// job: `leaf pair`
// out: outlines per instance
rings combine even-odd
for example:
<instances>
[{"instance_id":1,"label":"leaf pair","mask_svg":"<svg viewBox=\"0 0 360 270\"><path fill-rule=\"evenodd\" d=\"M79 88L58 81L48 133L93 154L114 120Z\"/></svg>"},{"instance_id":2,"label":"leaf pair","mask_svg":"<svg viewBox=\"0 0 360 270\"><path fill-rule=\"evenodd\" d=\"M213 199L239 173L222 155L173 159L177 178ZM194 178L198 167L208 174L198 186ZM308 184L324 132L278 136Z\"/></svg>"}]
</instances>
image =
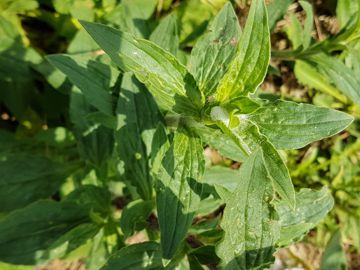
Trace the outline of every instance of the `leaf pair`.
<instances>
[{"instance_id":1,"label":"leaf pair","mask_svg":"<svg viewBox=\"0 0 360 270\"><path fill-rule=\"evenodd\" d=\"M296 209L289 207L287 202L283 201L276 201L273 187L269 178L265 163L259 150L242 164L239 174L240 180L236 189L232 192L219 193L226 203L223 219L221 225L225 232L224 237L217 247L217 253L222 260L224 269L262 269L270 264L273 260L273 254L277 248L291 243L303 237L308 231L319 223L333 207L334 201L329 191L325 188L319 191L313 191L309 189L304 189L296 194ZM315 201L317 207L313 207Z\"/></svg>"}]
</instances>

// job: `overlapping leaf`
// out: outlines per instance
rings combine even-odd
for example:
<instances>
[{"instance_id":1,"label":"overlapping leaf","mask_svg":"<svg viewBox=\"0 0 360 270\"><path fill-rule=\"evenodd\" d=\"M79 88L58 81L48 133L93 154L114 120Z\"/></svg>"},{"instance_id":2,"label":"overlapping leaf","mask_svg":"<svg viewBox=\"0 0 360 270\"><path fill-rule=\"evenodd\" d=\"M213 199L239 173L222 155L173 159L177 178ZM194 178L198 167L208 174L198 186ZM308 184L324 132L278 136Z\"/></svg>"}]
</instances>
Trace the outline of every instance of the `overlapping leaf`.
<instances>
[{"instance_id":1,"label":"overlapping leaf","mask_svg":"<svg viewBox=\"0 0 360 270\"><path fill-rule=\"evenodd\" d=\"M280 226L277 220L273 219L274 211L269 203L274 195L270 179L268 178L268 174L260 152L256 152L243 164L240 171L241 179L241 183L232 194L230 198L223 198L226 202L226 206L221 226L225 232L224 238L217 248L217 253L222 260L225 269L262 269L273 261L272 254L275 249L275 244L279 236L279 232Z\"/></svg>"},{"instance_id":2,"label":"overlapping leaf","mask_svg":"<svg viewBox=\"0 0 360 270\"><path fill-rule=\"evenodd\" d=\"M127 33L99 24L81 22L92 37L120 68L126 71L132 71L139 80L146 85L149 90L153 95L158 104L162 109L190 115L198 115L203 102L202 96L191 74L187 72L186 68L172 55L151 42L143 39L137 39Z\"/></svg>"},{"instance_id":3,"label":"overlapping leaf","mask_svg":"<svg viewBox=\"0 0 360 270\"><path fill-rule=\"evenodd\" d=\"M319 223L327 214L332 208L334 204L334 201L328 189L325 187L318 191L313 191L309 189L303 189L296 194L296 209L292 209L283 201L275 204L275 207L280 219L281 227L281 235L279 241L280 246L290 244L292 240L300 238L308 231Z\"/></svg>"},{"instance_id":4,"label":"overlapping leaf","mask_svg":"<svg viewBox=\"0 0 360 270\"><path fill-rule=\"evenodd\" d=\"M249 120L247 115L230 115L224 108L218 107L214 107L211 113L211 117L215 121L225 134L227 134L237 145L242 151L242 155L249 156L258 151L261 151L266 169L268 171L269 177L273 182L276 193L277 191L288 203L288 204L294 207L295 203L295 191L287 168L280 156L274 147L265 136L260 133L258 127L256 126Z\"/></svg>"},{"instance_id":5,"label":"overlapping leaf","mask_svg":"<svg viewBox=\"0 0 360 270\"><path fill-rule=\"evenodd\" d=\"M152 33L149 39L151 41L158 45L165 50L176 56L178 51L179 44L178 29L176 18L175 16L171 15L169 15L162 20L157 27Z\"/></svg>"},{"instance_id":6,"label":"overlapping leaf","mask_svg":"<svg viewBox=\"0 0 360 270\"><path fill-rule=\"evenodd\" d=\"M156 192L157 190L157 210L160 228L161 238L161 247L163 257L169 259L174 255L181 241L184 239L188 229L191 225L195 210L197 209L200 199L199 192L201 187L198 182L200 181L204 170L204 161L201 140L189 131L182 129L176 132L173 140L163 159L161 167L157 175Z\"/></svg>"},{"instance_id":7,"label":"overlapping leaf","mask_svg":"<svg viewBox=\"0 0 360 270\"><path fill-rule=\"evenodd\" d=\"M90 221L88 213L84 207L71 203L61 203L46 200L36 202L20 210L15 211L8 215L0 221L0 229L2 233L0 235L0 260L6 262L15 264L32 265L36 264L38 259L43 255L47 253L47 249L66 233L79 225Z\"/></svg>"},{"instance_id":8,"label":"overlapping leaf","mask_svg":"<svg viewBox=\"0 0 360 270\"><path fill-rule=\"evenodd\" d=\"M153 270L162 268L162 260L160 248L159 244L155 242L145 242L131 245L123 248L118 251L112 255L106 263L100 270L111 270L115 269L122 270L131 270L144 269Z\"/></svg>"},{"instance_id":9,"label":"overlapping leaf","mask_svg":"<svg viewBox=\"0 0 360 270\"><path fill-rule=\"evenodd\" d=\"M88 103L92 105L102 112L109 115L113 115L113 103L110 88L114 84L119 72L108 64L111 62L109 60L103 63L98 59L94 59L95 56L92 52L87 54L69 55L60 54L58 55L51 55L46 58L67 76L73 84L77 86L83 93Z\"/></svg>"},{"instance_id":10,"label":"overlapping leaf","mask_svg":"<svg viewBox=\"0 0 360 270\"><path fill-rule=\"evenodd\" d=\"M255 0L252 3L245 27L239 42L239 49L237 53L224 76L221 80L217 88L215 95L215 99L222 103L240 96L244 96L255 91L264 78L267 70L270 57L270 37L266 7L263 0Z\"/></svg>"},{"instance_id":11,"label":"overlapping leaf","mask_svg":"<svg viewBox=\"0 0 360 270\"><path fill-rule=\"evenodd\" d=\"M301 104L292 102L278 101L273 103L267 104L249 116L249 119L256 123L259 128L261 133L268 137L277 149L293 149L300 148L310 143L333 135L343 130L353 121L353 117L345 113L330 109L317 107L309 104Z\"/></svg>"},{"instance_id":12,"label":"overlapping leaf","mask_svg":"<svg viewBox=\"0 0 360 270\"><path fill-rule=\"evenodd\" d=\"M150 174L149 159L152 140L154 134L161 117L157 107L151 95L143 85L130 73L124 73L120 94L117 106L118 129L115 133L117 144L118 155L124 163L125 175L125 180L137 188L137 191L144 200L152 198L152 178Z\"/></svg>"},{"instance_id":13,"label":"overlapping leaf","mask_svg":"<svg viewBox=\"0 0 360 270\"><path fill-rule=\"evenodd\" d=\"M191 57L189 65L191 73L193 74L198 83L200 89L207 97L215 92L218 83L225 73L237 50L239 40L241 32L237 17L231 4L227 3L221 11L217 15L207 29L207 33L202 36L196 44L191 53Z\"/></svg>"},{"instance_id":14,"label":"overlapping leaf","mask_svg":"<svg viewBox=\"0 0 360 270\"><path fill-rule=\"evenodd\" d=\"M44 157L27 155L15 155L5 160L0 162L0 170L1 174L0 185L0 212L5 212L21 208L39 199L47 198L53 195L58 189L67 176L70 171L63 166Z\"/></svg>"}]
</instances>

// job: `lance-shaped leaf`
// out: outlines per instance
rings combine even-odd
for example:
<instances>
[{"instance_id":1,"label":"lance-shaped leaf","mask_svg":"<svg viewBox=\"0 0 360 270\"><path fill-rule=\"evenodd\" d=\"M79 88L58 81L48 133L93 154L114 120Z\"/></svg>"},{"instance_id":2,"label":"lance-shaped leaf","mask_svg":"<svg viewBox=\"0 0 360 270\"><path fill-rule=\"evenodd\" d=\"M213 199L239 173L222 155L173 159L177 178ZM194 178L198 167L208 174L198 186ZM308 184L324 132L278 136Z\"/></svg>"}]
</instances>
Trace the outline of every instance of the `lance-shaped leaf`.
<instances>
[{"instance_id":1,"label":"lance-shaped leaf","mask_svg":"<svg viewBox=\"0 0 360 270\"><path fill-rule=\"evenodd\" d=\"M211 148L215 149L222 155L232 160L241 162L245 160L247 156L239 146L228 136L222 132L218 129L215 129L201 125L198 125L194 130L201 138L204 143L208 144Z\"/></svg>"},{"instance_id":2,"label":"lance-shaped leaf","mask_svg":"<svg viewBox=\"0 0 360 270\"><path fill-rule=\"evenodd\" d=\"M336 231L327 244L326 248L322 256L320 270L343 270L348 269L347 266L347 260L345 252L342 246L341 235L341 231L339 230L337 231Z\"/></svg>"},{"instance_id":3,"label":"lance-shaped leaf","mask_svg":"<svg viewBox=\"0 0 360 270\"><path fill-rule=\"evenodd\" d=\"M271 31L275 28L276 24L279 20L283 18L283 17L286 13L289 6L293 1L294 0L274 0L267 6L268 14L269 27Z\"/></svg>"},{"instance_id":4,"label":"lance-shaped leaf","mask_svg":"<svg viewBox=\"0 0 360 270\"><path fill-rule=\"evenodd\" d=\"M264 0L253 0L244 30L239 42L239 49L228 70L218 85L215 95L215 99L221 103L240 96L245 96L249 93L253 93L263 80L266 74L270 57L270 36L268 24L267 12Z\"/></svg>"},{"instance_id":5,"label":"lance-shaped leaf","mask_svg":"<svg viewBox=\"0 0 360 270\"><path fill-rule=\"evenodd\" d=\"M79 225L90 221L87 210L83 207L75 204L66 202L62 203L46 200L42 200L34 203L20 210L15 211L0 220L0 260L6 262L16 264L33 265L37 263L37 260L47 253L49 248L63 235Z\"/></svg>"},{"instance_id":6,"label":"lance-shaped leaf","mask_svg":"<svg viewBox=\"0 0 360 270\"><path fill-rule=\"evenodd\" d=\"M306 61L296 60L294 70L295 75L299 82L311 88L314 88L332 96L344 103L348 103L348 98L345 96L333 85L331 83L326 76L322 74L317 70L315 66L310 63L304 62Z\"/></svg>"},{"instance_id":7,"label":"lance-shaped leaf","mask_svg":"<svg viewBox=\"0 0 360 270\"><path fill-rule=\"evenodd\" d=\"M211 115L212 118L223 131L226 134L233 140L242 151L243 156L249 156L257 151L261 151L266 169L268 171L269 177L273 182L275 190L280 196L286 200L288 204L294 207L295 203L295 191L287 168L279 154L274 147L265 136L260 133L258 127L249 120L247 115L231 115L223 108L218 106L212 108Z\"/></svg>"},{"instance_id":8,"label":"lance-shaped leaf","mask_svg":"<svg viewBox=\"0 0 360 270\"><path fill-rule=\"evenodd\" d=\"M304 28L303 32L302 41L303 48L305 49L309 47L311 42L311 33L313 29L314 15L313 13L312 6L309 2L303 1L299 1L300 4L306 14L306 19L304 24Z\"/></svg>"},{"instance_id":9,"label":"lance-shaped leaf","mask_svg":"<svg viewBox=\"0 0 360 270\"><path fill-rule=\"evenodd\" d=\"M219 82L227 70L232 59L237 50L239 40L241 32L237 17L231 3L227 3L214 19L208 28L206 34L202 36L196 44L191 53L190 66L190 70L197 81L200 89L206 96L208 96L214 93Z\"/></svg>"},{"instance_id":10,"label":"lance-shaped leaf","mask_svg":"<svg viewBox=\"0 0 360 270\"><path fill-rule=\"evenodd\" d=\"M114 146L114 133L112 129L102 126L98 123L87 120L88 115L94 112L94 108L89 104L83 94L77 88L72 90L70 104L70 116L71 120L74 125L74 134L80 147L80 153L84 159L88 160L91 164L98 168L102 167L107 161L112 154Z\"/></svg>"},{"instance_id":11,"label":"lance-shaped leaf","mask_svg":"<svg viewBox=\"0 0 360 270\"><path fill-rule=\"evenodd\" d=\"M201 140L189 131L181 128L175 134L172 142L162 162L162 165L157 176L156 190L157 192L157 208L161 237L161 244L162 254L164 258L169 259L174 255L180 243L185 237L188 229L191 225L195 210L197 209L200 199L201 186L199 182L204 171L204 163L203 150Z\"/></svg>"},{"instance_id":12,"label":"lance-shaped leaf","mask_svg":"<svg viewBox=\"0 0 360 270\"><path fill-rule=\"evenodd\" d=\"M62 235L48 248L43 252L42 252L41 256L38 260L39 262L43 261L47 261L51 260L64 258L65 256L69 254L77 248L81 246L96 235L100 228L98 224L90 223L85 223L76 227Z\"/></svg>"},{"instance_id":13,"label":"lance-shaped leaf","mask_svg":"<svg viewBox=\"0 0 360 270\"><path fill-rule=\"evenodd\" d=\"M277 151L271 143L266 140L261 144L261 150L265 166L269 177L272 181L274 186L275 191L285 200L290 207L294 208L296 203L295 200L295 192L293 184L288 170L284 162Z\"/></svg>"},{"instance_id":14,"label":"lance-shaped leaf","mask_svg":"<svg viewBox=\"0 0 360 270\"><path fill-rule=\"evenodd\" d=\"M337 58L328 56L324 54L320 54L311 56L306 59L308 61L318 69L320 73L321 73L327 77L329 81L333 83L343 94L352 99L355 104L360 105L360 79L358 75L341 61Z\"/></svg>"},{"instance_id":15,"label":"lance-shaped leaf","mask_svg":"<svg viewBox=\"0 0 360 270\"><path fill-rule=\"evenodd\" d=\"M149 40L153 42L165 50L176 56L178 51L179 43L178 31L177 20L175 16L173 15L169 15L162 20L152 33L149 39Z\"/></svg>"},{"instance_id":16,"label":"lance-shaped leaf","mask_svg":"<svg viewBox=\"0 0 360 270\"><path fill-rule=\"evenodd\" d=\"M84 95L88 103L92 105L100 111L108 115L112 115L113 111L113 106L112 97L110 91L110 87L114 84L119 72L110 66L108 56L106 62L102 63L99 59L95 59L96 55L92 53L85 53L87 54L69 55L61 54L48 56L47 58L50 62L52 64L66 75L73 84L79 88Z\"/></svg>"},{"instance_id":17,"label":"lance-shaped leaf","mask_svg":"<svg viewBox=\"0 0 360 270\"><path fill-rule=\"evenodd\" d=\"M161 117L155 102L152 96L142 84L130 73L124 73L120 94L117 106L118 129L115 133L119 158L124 162L125 176L125 180L128 181L137 188L137 191L144 200L152 199L152 179L149 166L150 146L152 139L159 121L161 121Z\"/></svg>"},{"instance_id":18,"label":"lance-shaped leaf","mask_svg":"<svg viewBox=\"0 0 360 270\"><path fill-rule=\"evenodd\" d=\"M281 149L295 149L300 148L310 143L333 135L343 130L353 121L353 117L345 113L330 109L317 107L309 104L305 104L282 101L278 101L264 105L248 117L259 126L260 132L269 138L276 148Z\"/></svg>"},{"instance_id":19,"label":"lance-shaped leaf","mask_svg":"<svg viewBox=\"0 0 360 270\"><path fill-rule=\"evenodd\" d=\"M47 198L53 195L58 189L67 176L67 171L65 167L44 157L25 155L14 155L6 160L0 161L0 170L1 174L0 183L0 212L5 212L17 209L25 206L41 198Z\"/></svg>"},{"instance_id":20,"label":"lance-shaped leaf","mask_svg":"<svg viewBox=\"0 0 360 270\"><path fill-rule=\"evenodd\" d=\"M82 22L84 27L98 44L123 71L132 71L140 82L145 84L154 97L158 104L162 109L190 115L198 115L203 103L203 99L194 79L186 69L173 55L149 41L142 39L138 39L129 34L104 25L86 22Z\"/></svg>"},{"instance_id":21,"label":"lance-shaped leaf","mask_svg":"<svg viewBox=\"0 0 360 270\"><path fill-rule=\"evenodd\" d=\"M217 254L222 260L224 265L224 269L241 269L245 270L252 269L262 269L273 261L272 253L275 251L275 244L279 236L280 226L277 220L274 219L275 210L271 207L270 202L274 196L273 189L260 152L256 152L243 164L240 170L240 179L241 183L229 198L222 198L226 201L226 205L223 218L221 225L224 231L224 238L217 247Z\"/></svg>"},{"instance_id":22,"label":"lance-shaped leaf","mask_svg":"<svg viewBox=\"0 0 360 270\"><path fill-rule=\"evenodd\" d=\"M334 201L328 189L325 187L318 191L314 191L309 189L303 189L296 194L296 209L291 209L283 200L275 204L275 207L280 219L281 227L281 235L278 244L281 245L287 245L292 243L293 239L298 239L306 234L309 230L317 225L327 214L333 207Z\"/></svg>"},{"instance_id":23,"label":"lance-shaped leaf","mask_svg":"<svg viewBox=\"0 0 360 270\"><path fill-rule=\"evenodd\" d=\"M159 243L154 242L145 242L131 245L123 248L116 252L112 255L101 269L102 270L111 270L115 269L120 270L131 270L142 269L147 270L162 269L162 260Z\"/></svg>"},{"instance_id":24,"label":"lance-shaped leaf","mask_svg":"<svg viewBox=\"0 0 360 270\"><path fill-rule=\"evenodd\" d=\"M120 226L125 238L131 236L135 231L139 231L145 228L147 224L147 220L153 208L153 204L152 201L135 200L131 202L122 210L120 222Z\"/></svg>"}]
</instances>

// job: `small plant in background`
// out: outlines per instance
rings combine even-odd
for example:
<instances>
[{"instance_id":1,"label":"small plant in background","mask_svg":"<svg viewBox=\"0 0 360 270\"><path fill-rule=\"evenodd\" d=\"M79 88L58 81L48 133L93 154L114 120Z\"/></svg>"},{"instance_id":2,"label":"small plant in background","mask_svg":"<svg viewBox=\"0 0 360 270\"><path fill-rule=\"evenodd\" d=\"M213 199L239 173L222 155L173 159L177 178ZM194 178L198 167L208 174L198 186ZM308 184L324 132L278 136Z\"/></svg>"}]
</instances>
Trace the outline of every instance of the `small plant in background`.
<instances>
[{"instance_id":1,"label":"small plant in background","mask_svg":"<svg viewBox=\"0 0 360 270\"><path fill-rule=\"evenodd\" d=\"M170 9L171 1L149 1L139 10L142 0L124 1L117 5L114 1L54 2L52 6L61 17L40 14L30 5L26 8L44 20L56 21L56 27L75 31L56 33L72 40L66 54L51 54L44 59L28 45L29 41L10 21L0 16L5 33L18 33L4 39L4 49L0 55L4 59L16 53L26 75L22 80L10 73L0 81L7 89L15 85L18 92L7 92L0 97L8 110L20 120L15 136L9 132L2 132L0 170L3 174L0 201L0 262L18 265L36 265L56 259L85 258L86 269L205 269L262 269L270 267L274 260L273 253L300 240L323 220L334 206L335 194L337 217L349 215L349 211L341 211L341 200L356 196L357 191L352 184L343 186L343 173L335 167L352 161L357 145L343 146L336 136L331 161L314 163L319 151L315 142L333 136L348 127L355 120L351 115L329 108L265 97L259 89L267 73L271 54L270 31L283 14L274 12L281 3L282 9L292 2L275 1L267 7L263 0L253 0L244 29L240 25L232 4L221 1L204 4L204 17L209 17L222 7L199 38L200 24L187 9L197 1L187 1L175 8L177 18L172 14L162 17L153 32L149 23L152 12ZM294 16L287 32L294 50L273 52L273 57L295 62L295 73L299 80L344 101L344 109L357 116L356 66L353 54L345 62L330 55L341 46L352 46L357 38L357 17L344 24L347 30L330 40L315 44L311 38L313 13L309 2L299 1L307 14L304 30ZM242 164L239 170L218 166L208 166L204 154L204 146L214 148L224 157ZM332 267L330 257L341 249L340 242L341 235L338 231L330 241L322 263L323 270ZM305 155L299 163L292 156L309 144ZM52 116L53 128L42 122L41 114ZM58 119L65 119L72 132L61 126ZM11 14L11 1L7 2L3 14ZM24 89L27 84L33 93L32 99ZM301 181L311 175L311 183L305 185ZM47 86L41 91L35 87L40 82ZM46 95L53 95L51 104L46 104ZM335 179L328 189L327 177ZM356 215L351 213L354 224L358 228ZM296 191L290 176L301 189ZM351 180L355 172L345 172ZM339 263L345 261L340 251ZM185 49L193 45L190 55ZM80 24L70 16L81 19ZM322 171L330 173L323 178Z\"/></svg>"}]
</instances>

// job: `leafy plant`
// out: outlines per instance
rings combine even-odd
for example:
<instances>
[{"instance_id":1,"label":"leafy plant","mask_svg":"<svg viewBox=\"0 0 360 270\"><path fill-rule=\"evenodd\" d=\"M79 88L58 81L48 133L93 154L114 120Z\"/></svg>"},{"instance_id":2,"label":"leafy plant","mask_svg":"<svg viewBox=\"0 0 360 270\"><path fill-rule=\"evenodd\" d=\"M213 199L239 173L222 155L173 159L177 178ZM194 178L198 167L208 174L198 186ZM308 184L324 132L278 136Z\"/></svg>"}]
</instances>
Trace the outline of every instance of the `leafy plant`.
<instances>
[{"instance_id":1,"label":"leafy plant","mask_svg":"<svg viewBox=\"0 0 360 270\"><path fill-rule=\"evenodd\" d=\"M181 49L195 41L185 28L180 35L176 19L172 14L162 19L153 32L149 33L148 20L156 8L161 9L165 6L149 0L144 9L138 9L128 1L108 6L110 13L84 8L81 14L73 14L79 2L54 1L53 6L58 13L82 18L81 24L94 41L85 51L78 50L80 40L90 40L82 29L77 33L66 54L54 54L30 63L28 72L38 71L54 87L59 88L70 100L68 111L72 132L59 128L40 132L30 142L23 136L15 138L4 131L0 167L1 171L7 172L1 181L2 185L0 231L0 261L20 265L33 265L59 258L66 258L79 252L85 257L87 269L202 269L206 265L228 269L264 269L273 262L273 254L276 250L299 240L322 220L333 207L335 201L326 186L316 191L308 188L295 191L282 151L301 148L313 142L335 135L350 125L354 117L333 109L289 101L264 99L257 91L266 75L270 59L270 29L280 16L271 11L270 27L267 8L263 0L253 0L245 27L241 29L232 5L228 2L209 24L205 33L197 39L189 57ZM240 170L206 167L204 153L204 145L215 148L224 156L242 163ZM301 49L310 48L309 23L298 41ZM58 160L51 160L40 150L45 143L47 153L55 153ZM22 115L28 106L13 108L13 114ZM187 21L186 4L177 10ZM224 3L215 1L213 5L207 4L212 12ZM50 76L46 72L49 62L56 68ZM88 21L100 20L118 28ZM304 9L309 10L308 4L303 2ZM96 2L88 1L91 8ZM20 47L29 48L19 41ZM133 237L141 237L133 243Z\"/></svg>"}]
</instances>

